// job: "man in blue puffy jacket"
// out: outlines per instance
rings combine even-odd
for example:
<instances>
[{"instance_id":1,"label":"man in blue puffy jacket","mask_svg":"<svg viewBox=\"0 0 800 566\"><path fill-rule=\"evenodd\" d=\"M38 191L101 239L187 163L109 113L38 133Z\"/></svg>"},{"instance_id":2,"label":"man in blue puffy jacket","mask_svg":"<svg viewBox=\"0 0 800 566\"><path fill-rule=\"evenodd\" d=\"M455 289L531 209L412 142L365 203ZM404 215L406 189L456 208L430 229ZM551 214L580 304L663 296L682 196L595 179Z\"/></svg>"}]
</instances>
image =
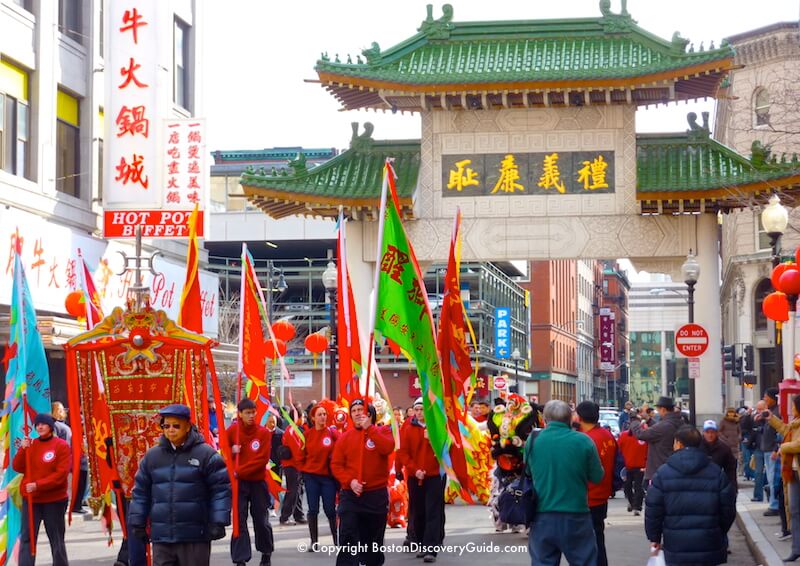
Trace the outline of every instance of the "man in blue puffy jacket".
<instances>
[{"instance_id":1,"label":"man in blue puffy jacket","mask_svg":"<svg viewBox=\"0 0 800 566\"><path fill-rule=\"evenodd\" d=\"M223 538L231 517L231 486L225 463L217 452L205 442L203 437L190 422L190 411L188 406L178 404L168 406L159 412L163 434L156 446L147 451L138 467L129 512L128 523L134 536L145 541L153 540L153 566L184 566L209 565L212 541ZM150 528L147 533L148 520Z\"/></svg>"},{"instance_id":2,"label":"man in blue puffy jacket","mask_svg":"<svg viewBox=\"0 0 800 566\"><path fill-rule=\"evenodd\" d=\"M727 533L735 519L735 489L721 468L713 462L701 447L701 436L698 430L690 426L683 426L675 433L674 452L658 469L647 492L645 514L645 528L648 539L657 548L663 548L666 564L706 566L721 564L727 561Z\"/></svg>"}]
</instances>

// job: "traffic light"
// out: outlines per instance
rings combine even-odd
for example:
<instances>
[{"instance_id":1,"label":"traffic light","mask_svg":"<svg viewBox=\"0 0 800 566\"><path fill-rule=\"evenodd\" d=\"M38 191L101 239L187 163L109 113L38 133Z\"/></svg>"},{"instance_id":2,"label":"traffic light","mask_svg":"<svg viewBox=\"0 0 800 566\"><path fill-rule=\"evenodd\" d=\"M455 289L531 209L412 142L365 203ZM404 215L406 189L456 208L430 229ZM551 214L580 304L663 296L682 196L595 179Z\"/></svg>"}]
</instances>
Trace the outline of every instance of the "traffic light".
<instances>
[{"instance_id":1,"label":"traffic light","mask_svg":"<svg viewBox=\"0 0 800 566\"><path fill-rule=\"evenodd\" d=\"M734 345L723 345L722 352L723 350L724 370L733 370L733 363L735 352L734 353L735 347Z\"/></svg>"},{"instance_id":2,"label":"traffic light","mask_svg":"<svg viewBox=\"0 0 800 566\"><path fill-rule=\"evenodd\" d=\"M735 377L742 377L744 373L743 368L743 360L742 356L736 356L734 364L734 368L732 374Z\"/></svg>"},{"instance_id":3,"label":"traffic light","mask_svg":"<svg viewBox=\"0 0 800 566\"><path fill-rule=\"evenodd\" d=\"M747 372L754 372L754 348L752 344L747 344L744 348L744 370Z\"/></svg>"}]
</instances>

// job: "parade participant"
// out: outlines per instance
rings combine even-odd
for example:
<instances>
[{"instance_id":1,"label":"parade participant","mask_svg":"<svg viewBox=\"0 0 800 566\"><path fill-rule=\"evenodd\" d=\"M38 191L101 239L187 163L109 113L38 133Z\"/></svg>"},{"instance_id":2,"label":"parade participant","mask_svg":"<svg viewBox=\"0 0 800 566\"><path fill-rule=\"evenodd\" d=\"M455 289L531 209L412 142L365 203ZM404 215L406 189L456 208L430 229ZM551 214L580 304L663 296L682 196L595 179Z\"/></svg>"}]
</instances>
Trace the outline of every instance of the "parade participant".
<instances>
[{"instance_id":1,"label":"parade participant","mask_svg":"<svg viewBox=\"0 0 800 566\"><path fill-rule=\"evenodd\" d=\"M636 438L631 430L627 430L620 435L618 444L625 463L626 475L624 487L624 493L628 502L628 512L633 511L635 516L640 515L644 498L643 483L648 451L647 443ZM629 423L640 419L639 415L635 410L631 410Z\"/></svg>"},{"instance_id":2,"label":"parade participant","mask_svg":"<svg viewBox=\"0 0 800 566\"><path fill-rule=\"evenodd\" d=\"M384 561L384 555L380 548L383 544L388 508L388 493L389 457L395 448L390 428L376 426L376 413L374 407L357 398L350 404L350 413L354 427L346 432L336 443L331 463L331 470L341 486L338 509L339 521L339 544L342 548L337 557L337 566L355 566L362 564L369 566L380 566ZM361 544L367 550L360 555L356 551Z\"/></svg>"},{"instance_id":3,"label":"parade participant","mask_svg":"<svg viewBox=\"0 0 800 566\"><path fill-rule=\"evenodd\" d=\"M25 498L22 504L20 544L18 562L20 566L34 566L36 557L31 556L31 540L37 541L40 525L43 521L50 544L53 566L68 566L68 561L65 542L65 514L68 502L67 489L67 481L70 470L70 448L64 440L54 436L55 420L51 415L40 413L33 419L38 438L32 440L28 436L24 437L12 463L13 470L23 475L20 484L20 492ZM32 498L33 522L33 534L29 530L31 523L27 501L28 497Z\"/></svg>"},{"instance_id":4,"label":"parade participant","mask_svg":"<svg viewBox=\"0 0 800 566\"><path fill-rule=\"evenodd\" d=\"M76 493L73 497L72 513L83 513L88 512L85 503L84 497L86 493L88 474L88 459L85 453L81 450L78 485ZM55 425L54 434L66 442L71 450L72 446L72 432L70 427L66 424L67 410L61 402L56 401L51 404L51 411L55 421Z\"/></svg>"},{"instance_id":5,"label":"parade participant","mask_svg":"<svg viewBox=\"0 0 800 566\"><path fill-rule=\"evenodd\" d=\"M256 423L256 405L250 398L242 398L237 407L237 420L226 431L227 436L234 460L229 464L234 466L238 490L237 504L239 528L239 536L231 538L230 548L232 561L238 566L244 566L252 558L252 552L247 524L248 505L253 522L256 550L261 552L260 566L269 565L274 547L273 532L269 520L269 496L265 478L266 468L270 459L272 432Z\"/></svg>"},{"instance_id":6,"label":"parade participant","mask_svg":"<svg viewBox=\"0 0 800 566\"><path fill-rule=\"evenodd\" d=\"M174 404L159 411L163 433L157 445L147 451L139 464L129 510L128 526L134 536L146 542L153 540L153 566L197 566L208 565L210 560L211 541L225 537L225 526L231 523L231 486L225 463L220 456L204 439L190 421L190 409L186 405Z\"/></svg>"},{"instance_id":7,"label":"parade participant","mask_svg":"<svg viewBox=\"0 0 800 566\"><path fill-rule=\"evenodd\" d=\"M405 420L404 417L404 412L400 406L396 406L393 410L393 416L398 427L402 426Z\"/></svg>"},{"instance_id":8,"label":"parade participant","mask_svg":"<svg viewBox=\"0 0 800 566\"><path fill-rule=\"evenodd\" d=\"M674 402L672 398L661 396L656 404L660 418L654 425L646 427L636 421L631 423L630 428L638 439L643 440L648 443L647 463L645 473L645 480L649 481L658 469L673 452L673 440L676 432L684 424L679 413L674 412Z\"/></svg>"},{"instance_id":9,"label":"parade participant","mask_svg":"<svg viewBox=\"0 0 800 566\"><path fill-rule=\"evenodd\" d=\"M318 519L320 498L322 500L323 510L328 520L334 544L337 545L337 536L335 506L336 498L338 491L338 485L331 472L330 464L334 447L340 435L336 429L327 425L328 413L325 407L318 403L308 412L313 426L305 434L305 445L302 450L301 464L308 505L307 517L311 542L308 550L312 552L318 549Z\"/></svg>"},{"instance_id":10,"label":"parade participant","mask_svg":"<svg viewBox=\"0 0 800 566\"><path fill-rule=\"evenodd\" d=\"M307 521L304 515L302 502L303 488L301 472L302 441L290 422L285 429L282 440L282 447L279 451L286 487L286 491L281 505L279 521L280 525L285 525L305 524ZM295 423L302 433L303 428L304 415L296 411Z\"/></svg>"},{"instance_id":11,"label":"parade participant","mask_svg":"<svg viewBox=\"0 0 800 566\"><path fill-rule=\"evenodd\" d=\"M536 513L530 529L528 546L533 566L559 564L562 553L570 564L591 565L596 563L597 549L588 502L588 484L600 482L603 478L604 472L596 447L588 435L575 432L570 427L572 412L564 401L552 400L545 405L544 412L546 427L536 436L531 436L525 446L525 465L534 483L537 495Z\"/></svg>"},{"instance_id":12,"label":"parade participant","mask_svg":"<svg viewBox=\"0 0 800 566\"><path fill-rule=\"evenodd\" d=\"M591 401L583 401L575 408L579 419L580 430L592 439L599 455L604 472L603 479L599 482L590 483L588 492L590 515L591 513L597 546L597 566L607 566L608 562L605 543L604 531L608 508L608 500L613 493L612 485L617 446L614 438L610 431L598 425L599 419L599 406Z\"/></svg>"},{"instance_id":13,"label":"parade participant","mask_svg":"<svg viewBox=\"0 0 800 566\"><path fill-rule=\"evenodd\" d=\"M736 518L735 501L736 495L734 486L730 483L721 468L711 461L701 448L701 434L693 427L684 425L676 433L674 439L674 452L654 475L647 492L645 510L645 531L655 550L663 549L666 564L677 564L717 565L727 562L727 533Z\"/></svg>"},{"instance_id":14,"label":"parade participant","mask_svg":"<svg viewBox=\"0 0 800 566\"><path fill-rule=\"evenodd\" d=\"M397 456L404 468L409 490L409 513L413 515L413 541L420 543L423 549L416 556L428 563L436 562L437 548L442 543L444 531L444 501L445 479L430 443L424 415L422 398L418 398L414 403L415 415L408 426L403 431Z\"/></svg>"}]
</instances>

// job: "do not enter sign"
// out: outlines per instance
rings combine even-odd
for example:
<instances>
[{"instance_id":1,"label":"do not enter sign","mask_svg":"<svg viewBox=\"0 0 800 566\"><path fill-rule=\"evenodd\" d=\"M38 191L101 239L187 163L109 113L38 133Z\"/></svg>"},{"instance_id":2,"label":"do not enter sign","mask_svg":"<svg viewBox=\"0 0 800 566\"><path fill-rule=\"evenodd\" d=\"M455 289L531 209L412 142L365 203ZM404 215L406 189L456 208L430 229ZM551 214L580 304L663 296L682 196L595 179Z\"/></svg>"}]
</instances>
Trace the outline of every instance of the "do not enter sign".
<instances>
[{"instance_id":1,"label":"do not enter sign","mask_svg":"<svg viewBox=\"0 0 800 566\"><path fill-rule=\"evenodd\" d=\"M697 324L687 324L679 328L675 335L675 342L676 350L685 357L697 357L703 355L708 348L709 338L707 331L701 326Z\"/></svg>"},{"instance_id":2,"label":"do not enter sign","mask_svg":"<svg viewBox=\"0 0 800 566\"><path fill-rule=\"evenodd\" d=\"M494 379L494 388L499 391L505 391L508 386L508 382L506 376L496 376Z\"/></svg>"}]
</instances>

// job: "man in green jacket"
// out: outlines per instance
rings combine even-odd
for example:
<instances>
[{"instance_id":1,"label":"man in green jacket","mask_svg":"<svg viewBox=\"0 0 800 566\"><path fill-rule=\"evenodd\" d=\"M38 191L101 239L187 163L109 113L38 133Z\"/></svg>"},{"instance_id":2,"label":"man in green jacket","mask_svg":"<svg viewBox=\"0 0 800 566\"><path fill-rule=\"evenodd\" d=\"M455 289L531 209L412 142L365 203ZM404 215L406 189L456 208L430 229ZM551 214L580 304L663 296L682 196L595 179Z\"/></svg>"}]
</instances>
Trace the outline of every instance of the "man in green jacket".
<instances>
[{"instance_id":1,"label":"man in green jacket","mask_svg":"<svg viewBox=\"0 0 800 566\"><path fill-rule=\"evenodd\" d=\"M544 411L545 429L535 436L530 435L524 451L526 471L532 476L537 498L536 514L530 530L528 548L534 566L556 566L560 563L562 552L571 566L593 566L597 559L597 547L588 502L588 482L597 483L603 479L604 472L596 447L587 435L576 432L570 427L571 409L564 401L552 400L545 405Z\"/></svg>"}]
</instances>

